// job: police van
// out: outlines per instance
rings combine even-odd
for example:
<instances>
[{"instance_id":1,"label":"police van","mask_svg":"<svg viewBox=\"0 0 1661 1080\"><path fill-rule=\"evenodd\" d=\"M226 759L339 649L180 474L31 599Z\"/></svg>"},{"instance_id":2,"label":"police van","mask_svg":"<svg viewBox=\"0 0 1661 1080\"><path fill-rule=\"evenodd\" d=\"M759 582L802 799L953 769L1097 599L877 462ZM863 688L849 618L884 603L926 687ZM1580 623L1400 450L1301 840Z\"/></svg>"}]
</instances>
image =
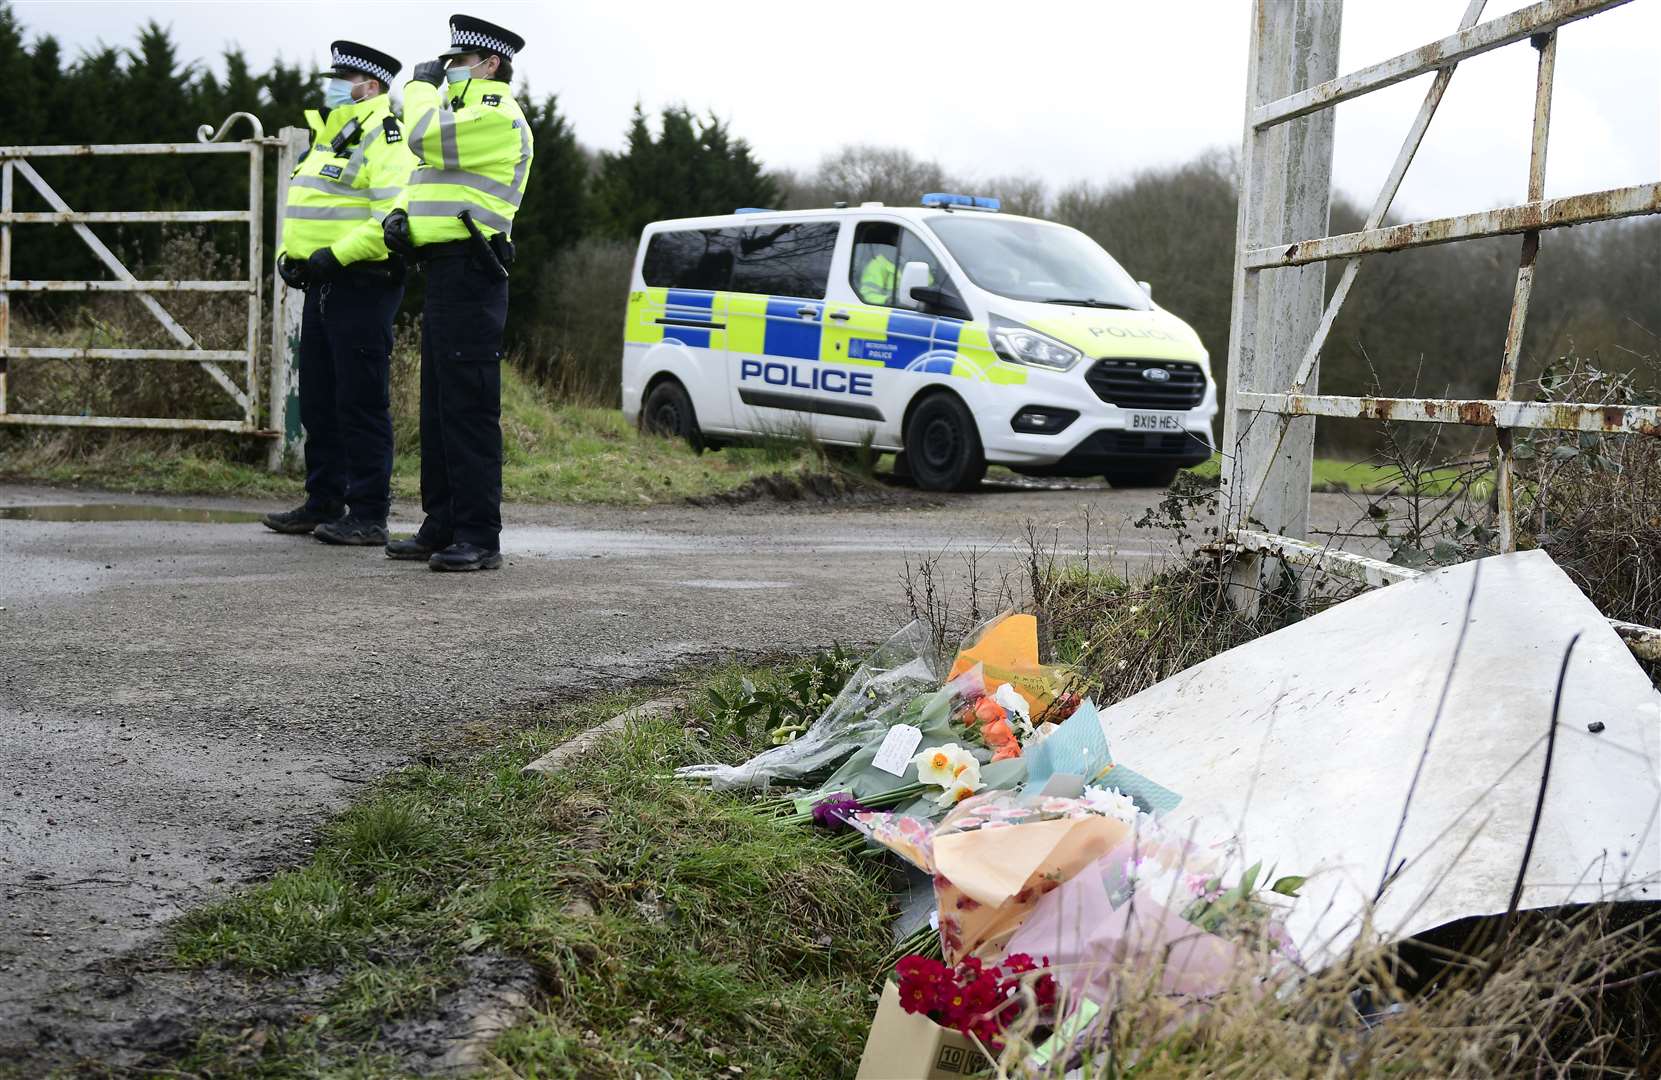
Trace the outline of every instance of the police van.
<instances>
[{"instance_id":1,"label":"police van","mask_svg":"<svg viewBox=\"0 0 1661 1080\"><path fill-rule=\"evenodd\" d=\"M777 435L808 435L824 444L896 452L896 471L928 490L972 489L992 462L1032 476L1102 476L1115 486L1165 486L1182 467L1208 460L1218 396L1203 343L1186 323L1166 311L1102 248L1076 229L1032 218L1002 214L995 198L933 193L916 208L877 204L802 211L741 210L731 215L657 222L644 229L634 265L624 336L621 403L630 421L701 447Z\"/></svg>"}]
</instances>

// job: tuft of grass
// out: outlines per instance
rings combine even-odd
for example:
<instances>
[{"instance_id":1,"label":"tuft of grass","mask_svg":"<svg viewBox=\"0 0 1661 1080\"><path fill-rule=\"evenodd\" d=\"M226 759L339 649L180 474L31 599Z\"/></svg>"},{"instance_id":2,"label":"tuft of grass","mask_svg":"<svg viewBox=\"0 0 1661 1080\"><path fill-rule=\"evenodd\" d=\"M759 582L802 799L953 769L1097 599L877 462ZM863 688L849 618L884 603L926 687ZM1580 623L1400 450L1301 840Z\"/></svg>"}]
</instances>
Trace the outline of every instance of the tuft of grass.
<instances>
[{"instance_id":1,"label":"tuft of grass","mask_svg":"<svg viewBox=\"0 0 1661 1080\"><path fill-rule=\"evenodd\" d=\"M326 971L340 980L320 1012L276 1025L260 1068L275 1076L283 1069L380 1068L358 1060L374 1048L377 1029L396 1017L414 1014L457 984L460 957L486 951L525 957L538 973L545 1001L529 1019L499 1039L493 1053L522 1076L713 1075L735 1064L751 1075L814 1078L852 1072L874 1000L869 987L888 949L886 871L870 860L850 860L825 841L746 799L690 786L671 776L676 765L746 756L764 746L766 732L705 731L676 716L634 723L552 776L521 777L520 768L576 727L586 727L628 705L627 698L563 708L475 761L402 770L325 830L310 863L182 919L173 932L173 950L187 966L222 965L277 980ZM178 1066L209 1073L247 1066L236 1046L206 1037ZM763 688L787 689L785 675L757 676Z\"/></svg>"}]
</instances>

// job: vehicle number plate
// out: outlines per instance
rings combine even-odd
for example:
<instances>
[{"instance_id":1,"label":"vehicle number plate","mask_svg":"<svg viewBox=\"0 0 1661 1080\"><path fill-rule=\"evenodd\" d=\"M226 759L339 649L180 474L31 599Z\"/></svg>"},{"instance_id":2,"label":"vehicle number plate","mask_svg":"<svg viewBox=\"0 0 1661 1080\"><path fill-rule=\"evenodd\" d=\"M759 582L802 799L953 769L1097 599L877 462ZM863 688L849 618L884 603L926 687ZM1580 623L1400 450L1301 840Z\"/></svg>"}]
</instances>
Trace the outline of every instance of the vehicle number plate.
<instances>
[{"instance_id":1,"label":"vehicle number plate","mask_svg":"<svg viewBox=\"0 0 1661 1080\"><path fill-rule=\"evenodd\" d=\"M1174 412L1139 412L1130 412L1127 430L1137 432L1166 433L1182 433L1185 429L1183 422L1186 414Z\"/></svg>"}]
</instances>

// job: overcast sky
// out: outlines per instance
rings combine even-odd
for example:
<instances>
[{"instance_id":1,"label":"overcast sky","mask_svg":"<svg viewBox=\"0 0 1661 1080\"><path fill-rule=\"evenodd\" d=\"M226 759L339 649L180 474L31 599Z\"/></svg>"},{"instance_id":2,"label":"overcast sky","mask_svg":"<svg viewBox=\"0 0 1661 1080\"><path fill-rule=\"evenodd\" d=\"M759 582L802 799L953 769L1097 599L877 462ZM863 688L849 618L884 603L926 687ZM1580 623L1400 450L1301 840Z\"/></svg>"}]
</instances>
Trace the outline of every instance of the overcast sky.
<instances>
[{"instance_id":1,"label":"overcast sky","mask_svg":"<svg viewBox=\"0 0 1661 1080\"><path fill-rule=\"evenodd\" d=\"M808 170L828 151L851 141L905 146L961 175L1036 174L1055 188L1079 179L1112 180L1146 167L1180 162L1208 148L1237 146L1243 115L1249 8L1248 0L1032 0L1019 4L957 0L808 4L722 0L705 4L651 0L484 0L476 3L356 0L142 0L15 0L14 9L31 34L53 33L73 54L99 43L128 46L146 18L171 26L184 56L214 62L225 48L239 43L258 69L274 57L323 65L335 36L363 41L399 56L407 67L447 46L446 17L458 8L516 30L529 41L516 66L536 94L554 92L585 145L616 149L637 100L650 111L675 102L724 116L768 165ZM1546 194L1568 194L1654 181L1661 176L1661 0L1638 0L1561 31ZM1395 205L1415 218L1522 202L1526 183L1535 53L1519 43L1462 64ZM1338 107L1336 185L1370 205L1430 80L1428 75ZM1339 68L1353 70L1454 32L1467 0L1347 0ZM1524 0L1490 0L1484 19L1525 6ZM208 119L181 117L181 136Z\"/></svg>"}]
</instances>

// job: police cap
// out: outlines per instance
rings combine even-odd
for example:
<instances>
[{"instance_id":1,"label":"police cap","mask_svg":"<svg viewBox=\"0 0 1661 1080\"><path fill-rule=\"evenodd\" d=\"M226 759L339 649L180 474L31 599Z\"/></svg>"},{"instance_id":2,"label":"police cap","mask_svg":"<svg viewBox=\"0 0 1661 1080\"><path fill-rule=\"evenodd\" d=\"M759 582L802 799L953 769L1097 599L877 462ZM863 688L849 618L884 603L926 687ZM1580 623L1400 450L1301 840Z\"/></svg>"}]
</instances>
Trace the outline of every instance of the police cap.
<instances>
[{"instance_id":1,"label":"police cap","mask_svg":"<svg viewBox=\"0 0 1661 1080\"><path fill-rule=\"evenodd\" d=\"M461 14L451 15L449 23L452 41L450 49L440 54L440 58L480 52L497 54L511 61L526 44L523 38L504 28L481 19Z\"/></svg>"},{"instance_id":2,"label":"police cap","mask_svg":"<svg viewBox=\"0 0 1661 1080\"><path fill-rule=\"evenodd\" d=\"M402 66L397 59L386 53L352 41L338 40L331 44L331 63L336 72L346 71L361 72L379 80L389 87Z\"/></svg>"}]
</instances>

